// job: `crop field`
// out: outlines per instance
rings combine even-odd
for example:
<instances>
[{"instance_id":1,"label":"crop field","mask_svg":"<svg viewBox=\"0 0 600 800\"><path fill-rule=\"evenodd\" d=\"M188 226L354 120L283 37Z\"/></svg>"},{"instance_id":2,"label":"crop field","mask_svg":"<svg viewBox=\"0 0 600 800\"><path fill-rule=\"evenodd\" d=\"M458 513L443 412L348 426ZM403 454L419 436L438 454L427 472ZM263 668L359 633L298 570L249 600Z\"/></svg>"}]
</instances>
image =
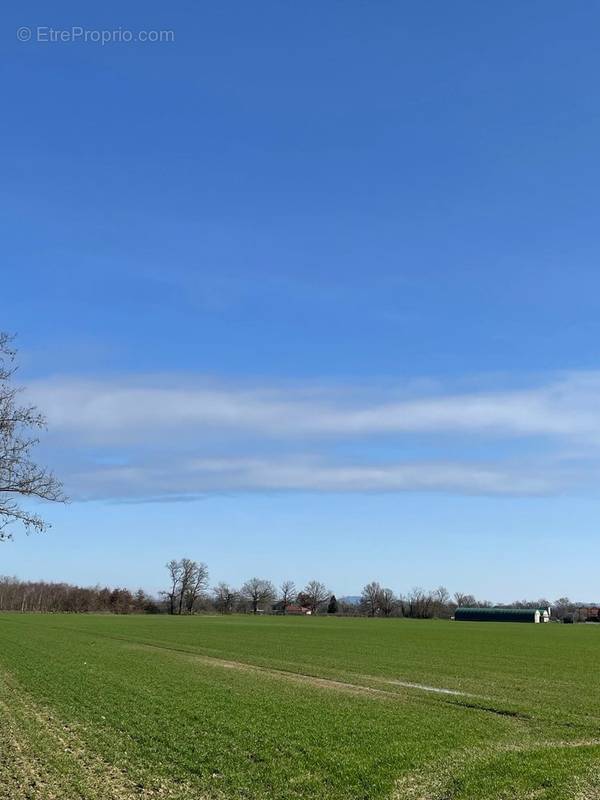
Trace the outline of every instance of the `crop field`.
<instances>
[{"instance_id":1,"label":"crop field","mask_svg":"<svg viewBox=\"0 0 600 800\"><path fill-rule=\"evenodd\" d=\"M309 800L426 800L481 798L580 800L600 797L600 627L341 618L89 616L2 614L0 618L0 796L1 800L48 799L131 800L135 798Z\"/></svg>"}]
</instances>

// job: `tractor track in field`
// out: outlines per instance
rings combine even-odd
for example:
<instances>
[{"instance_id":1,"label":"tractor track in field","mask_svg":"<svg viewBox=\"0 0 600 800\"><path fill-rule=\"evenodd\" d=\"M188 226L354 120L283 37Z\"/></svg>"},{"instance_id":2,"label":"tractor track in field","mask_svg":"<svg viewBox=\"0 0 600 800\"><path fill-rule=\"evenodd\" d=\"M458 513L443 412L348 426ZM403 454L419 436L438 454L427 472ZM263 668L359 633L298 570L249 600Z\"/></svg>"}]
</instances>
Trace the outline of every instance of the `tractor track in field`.
<instances>
[{"instance_id":1,"label":"tractor track in field","mask_svg":"<svg viewBox=\"0 0 600 800\"><path fill-rule=\"evenodd\" d=\"M161 643L136 640L124 637L101 634L102 638L108 638L132 649L141 649L156 650L174 654L210 666L255 673L315 687L390 699L402 700L406 696L398 692L383 687L397 687L436 696L443 702L457 707L470 708L477 712L516 718L524 721L532 719L531 715L514 709L496 705L504 702L492 697L452 688L442 687L416 682L372 675L356 673L352 675L365 683L358 683L299 672L282 668L271 667L215 656L184 648ZM368 685L372 683L379 684L378 686Z\"/></svg>"},{"instance_id":2,"label":"tractor track in field","mask_svg":"<svg viewBox=\"0 0 600 800\"><path fill-rule=\"evenodd\" d=\"M535 716L518 709L508 707L496 698L453 689L365 674L356 674L356 678L366 683L357 683L270 667L218 657L157 643L141 642L120 638L119 640L126 646L133 649L157 650L176 655L207 666L255 674L295 683L301 685L390 701L406 702L407 694L392 690L393 686L425 694L457 709L470 709L474 712L504 717L526 726L534 720ZM380 684L372 687L369 682Z\"/></svg>"},{"instance_id":3,"label":"tractor track in field","mask_svg":"<svg viewBox=\"0 0 600 800\"><path fill-rule=\"evenodd\" d=\"M112 765L96 754L90 752L77 732L76 727L59 720L49 709L38 705L7 673L0 673L0 800L161 800L203 800L198 790L185 784L156 779L142 783L127 774L126 770Z\"/></svg>"},{"instance_id":4,"label":"tractor track in field","mask_svg":"<svg viewBox=\"0 0 600 800\"><path fill-rule=\"evenodd\" d=\"M390 689L313 675L217 657L160 644L144 642L134 642L130 640L120 639L131 648L157 649L176 654L206 665L226 669L233 669L245 672L252 672L320 688L331 689L349 693L373 695L390 698L401 699L402 695L398 692ZM439 695L465 697L478 697L464 691L431 686L424 684L394 679L383 678L371 675L356 675L366 681ZM480 710L490 710L480 706Z\"/></svg>"},{"instance_id":5,"label":"tractor track in field","mask_svg":"<svg viewBox=\"0 0 600 800\"><path fill-rule=\"evenodd\" d=\"M331 688L350 692L386 695L390 697L401 698L400 693L362 683L357 683L284 669L214 656L188 649L156 642L152 642L96 633L102 637L118 642L132 649L158 650L184 657L211 666L257 673L304 683L323 688ZM355 674L356 678L388 686L394 686L449 697L467 697L483 699L483 696L460 690L434 686L421 683L366 674ZM482 706L480 710L488 710Z\"/></svg>"},{"instance_id":6,"label":"tractor track in field","mask_svg":"<svg viewBox=\"0 0 600 800\"><path fill-rule=\"evenodd\" d=\"M376 695L391 698L400 698L399 693L379 688L332 679L261 666L233 660L229 660L156 644L142 643L128 641L126 645L132 649L156 649L178 655L191 661L212 667L262 675L320 688L331 689L354 694L361 694Z\"/></svg>"}]
</instances>

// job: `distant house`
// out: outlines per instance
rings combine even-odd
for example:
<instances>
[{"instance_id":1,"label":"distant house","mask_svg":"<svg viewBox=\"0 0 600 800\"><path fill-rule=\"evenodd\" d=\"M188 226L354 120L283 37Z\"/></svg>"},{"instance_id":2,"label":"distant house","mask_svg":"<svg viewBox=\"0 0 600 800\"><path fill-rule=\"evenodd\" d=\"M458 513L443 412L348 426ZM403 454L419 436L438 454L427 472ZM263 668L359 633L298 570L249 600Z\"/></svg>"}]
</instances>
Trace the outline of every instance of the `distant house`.
<instances>
[{"instance_id":1,"label":"distant house","mask_svg":"<svg viewBox=\"0 0 600 800\"><path fill-rule=\"evenodd\" d=\"M549 622L550 615L549 609L529 608L498 608L494 607L488 608L471 608L465 607L457 609L454 615L454 619L458 621L508 622L538 623L543 622Z\"/></svg>"},{"instance_id":2,"label":"distant house","mask_svg":"<svg viewBox=\"0 0 600 800\"><path fill-rule=\"evenodd\" d=\"M286 606L285 613L289 615L311 615L311 610L307 607L291 604Z\"/></svg>"},{"instance_id":3,"label":"distant house","mask_svg":"<svg viewBox=\"0 0 600 800\"><path fill-rule=\"evenodd\" d=\"M272 605L272 612L276 614L301 615L311 615L312 613L309 608L296 604L288 604L284 606L283 601L278 601Z\"/></svg>"},{"instance_id":4,"label":"distant house","mask_svg":"<svg viewBox=\"0 0 600 800\"><path fill-rule=\"evenodd\" d=\"M592 605L593 606L583 606L578 609L580 618L587 622L600 622L600 607Z\"/></svg>"}]
</instances>

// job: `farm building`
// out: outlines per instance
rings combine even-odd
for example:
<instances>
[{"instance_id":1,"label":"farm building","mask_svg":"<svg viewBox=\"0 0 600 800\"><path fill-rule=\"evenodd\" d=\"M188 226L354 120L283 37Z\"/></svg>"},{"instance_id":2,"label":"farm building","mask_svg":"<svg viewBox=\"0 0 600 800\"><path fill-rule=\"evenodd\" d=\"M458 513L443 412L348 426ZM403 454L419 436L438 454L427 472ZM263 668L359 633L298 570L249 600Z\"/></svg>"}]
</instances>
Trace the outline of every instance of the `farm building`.
<instances>
[{"instance_id":1,"label":"farm building","mask_svg":"<svg viewBox=\"0 0 600 800\"><path fill-rule=\"evenodd\" d=\"M453 618L458 621L476 621L537 623L549 621L549 613L548 609L529 608L473 608L457 608Z\"/></svg>"},{"instance_id":2,"label":"farm building","mask_svg":"<svg viewBox=\"0 0 600 800\"><path fill-rule=\"evenodd\" d=\"M580 618L587 622L600 622L600 607L596 606L581 606L578 610Z\"/></svg>"},{"instance_id":3,"label":"farm building","mask_svg":"<svg viewBox=\"0 0 600 800\"><path fill-rule=\"evenodd\" d=\"M291 615L311 615L311 610L307 607L291 604L286 606L285 613Z\"/></svg>"},{"instance_id":4,"label":"farm building","mask_svg":"<svg viewBox=\"0 0 600 800\"><path fill-rule=\"evenodd\" d=\"M277 614L300 615L311 615L311 610L307 607L295 604L290 604L284 605L283 601L278 601L272 605L272 611Z\"/></svg>"}]
</instances>

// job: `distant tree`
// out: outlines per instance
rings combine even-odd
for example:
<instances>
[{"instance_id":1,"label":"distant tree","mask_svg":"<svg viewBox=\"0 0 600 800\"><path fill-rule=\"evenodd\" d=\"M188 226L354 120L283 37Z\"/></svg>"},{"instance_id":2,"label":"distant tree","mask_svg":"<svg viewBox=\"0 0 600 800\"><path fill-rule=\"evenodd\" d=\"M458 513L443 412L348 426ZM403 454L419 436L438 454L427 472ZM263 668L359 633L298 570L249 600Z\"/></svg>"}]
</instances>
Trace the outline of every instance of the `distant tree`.
<instances>
[{"instance_id":1,"label":"distant tree","mask_svg":"<svg viewBox=\"0 0 600 800\"><path fill-rule=\"evenodd\" d=\"M147 601L147 596L143 589L139 588L135 593L133 597L133 609L137 612L143 612Z\"/></svg>"},{"instance_id":2,"label":"distant tree","mask_svg":"<svg viewBox=\"0 0 600 800\"><path fill-rule=\"evenodd\" d=\"M296 593L296 588L294 582L290 580L286 580L280 585L279 600L283 614L285 614L287 606L292 602Z\"/></svg>"},{"instance_id":3,"label":"distant tree","mask_svg":"<svg viewBox=\"0 0 600 800\"><path fill-rule=\"evenodd\" d=\"M275 589L273 585L270 581L263 579L254 577L245 582L241 589L240 595L250 603L253 614L257 613L260 604L272 602L276 595Z\"/></svg>"},{"instance_id":4,"label":"distant tree","mask_svg":"<svg viewBox=\"0 0 600 800\"><path fill-rule=\"evenodd\" d=\"M432 594L433 602L433 613L437 616L448 617L451 613L449 609L450 599L450 594L448 590L445 586L442 585L435 589Z\"/></svg>"},{"instance_id":5,"label":"distant tree","mask_svg":"<svg viewBox=\"0 0 600 800\"><path fill-rule=\"evenodd\" d=\"M436 588L433 593L433 597L435 602L441 605L447 605L450 600L450 594L448 590L445 586L441 585Z\"/></svg>"},{"instance_id":6,"label":"distant tree","mask_svg":"<svg viewBox=\"0 0 600 800\"><path fill-rule=\"evenodd\" d=\"M570 615L572 622L573 613L576 608L576 604L567 597L561 597L555 601L552 607L552 615L559 620L563 620L565 617Z\"/></svg>"},{"instance_id":7,"label":"distant tree","mask_svg":"<svg viewBox=\"0 0 600 800\"><path fill-rule=\"evenodd\" d=\"M187 557L180 560L173 559L166 564L169 575L170 586L166 591L161 592L161 596L166 598L169 614L193 613L197 601L208 584L208 569L206 564L197 562Z\"/></svg>"},{"instance_id":8,"label":"distant tree","mask_svg":"<svg viewBox=\"0 0 600 800\"><path fill-rule=\"evenodd\" d=\"M207 565L203 563L192 562L193 568L184 595L185 607L188 614L192 614L195 610L196 604L208 585L209 574Z\"/></svg>"},{"instance_id":9,"label":"distant tree","mask_svg":"<svg viewBox=\"0 0 600 800\"><path fill-rule=\"evenodd\" d=\"M169 614L173 615L178 605L178 600L181 595L181 591L182 571L181 562L174 558L165 565L168 571L170 583L169 588L160 594L166 599L168 607Z\"/></svg>"},{"instance_id":10,"label":"distant tree","mask_svg":"<svg viewBox=\"0 0 600 800\"><path fill-rule=\"evenodd\" d=\"M361 615L361 608L360 604L346 598L340 598L338 601L338 613L345 616L349 616L356 617Z\"/></svg>"},{"instance_id":11,"label":"distant tree","mask_svg":"<svg viewBox=\"0 0 600 800\"><path fill-rule=\"evenodd\" d=\"M327 609L327 613L332 615L337 614L339 609L338 602L335 596L336 595L332 595L329 602Z\"/></svg>"},{"instance_id":12,"label":"distant tree","mask_svg":"<svg viewBox=\"0 0 600 800\"><path fill-rule=\"evenodd\" d=\"M178 614L181 615L184 609L184 603L187 595L194 581L194 578L197 567L196 562L188 558L183 558L179 563L180 576L178 602Z\"/></svg>"},{"instance_id":13,"label":"distant tree","mask_svg":"<svg viewBox=\"0 0 600 800\"><path fill-rule=\"evenodd\" d=\"M154 598L148 595L141 587L135 594L133 600L133 610L138 613L145 613L154 614L159 613L159 607Z\"/></svg>"},{"instance_id":14,"label":"distant tree","mask_svg":"<svg viewBox=\"0 0 600 800\"><path fill-rule=\"evenodd\" d=\"M514 601L510 606L518 608L537 609L547 609L553 605L545 598L538 598L540 599L530 600L526 599Z\"/></svg>"},{"instance_id":15,"label":"distant tree","mask_svg":"<svg viewBox=\"0 0 600 800\"><path fill-rule=\"evenodd\" d=\"M393 591L388 588L381 588L379 595L378 605L380 613L385 617L391 616L396 610L398 606L398 601Z\"/></svg>"},{"instance_id":16,"label":"distant tree","mask_svg":"<svg viewBox=\"0 0 600 800\"><path fill-rule=\"evenodd\" d=\"M311 580L306 586L303 593L305 596L308 606L313 614L317 612L322 605L328 600L330 593L324 584L315 580Z\"/></svg>"},{"instance_id":17,"label":"distant tree","mask_svg":"<svg viewBox=\"0 0 600 800\"><path fill-rule=\"evenodd\" d=\"M382 590L379 582L373 581L363 587L361 595L361 606L366 614L371 617L376 616L379 612L380 608L381 592Z\"/></svg>"},{"instance_id":18,"label":"distant tree","mask_svg":"<svg viewBox=\"0 0 600 800\"><path fill-rule=\"evenodd\" d=\"M31 498L62 502L66 501L61 484L54 474L31 460L31 452L39 442L31 432L45 427L45 420L35 407L27 405L21 406L16 401L20 390L11 383L16 369L14 362L16 352L12 347L12 339L7 333L0 333L0 541L12 538L8 527L14 523L21 524L27 533L33 530L40 532L49 527L41 517L21 507L15 498Z\"/></svg>"},{"instance_id":19,"label":"distant tree","mask_svg":"<svg viewBox=\"0 0 600 800\"><path fill-rule=\"evenodd\" d=\"M130 591L124 588L116 588L111 592L110 599L111 611L116 614L128 614L131 612L133 605L133 598Z\"/></svg>"},{"instance_id":20,"label":"distant tree","mask_svg":"<svg viewBox=\"0 0 600 800\"><path fill-rule=\"evenodd\" d=\"M433 612L433 597L431 593L418 586L413 588L406 598L403 598L403 612L404 616L419 618L428 618L432 616Z\"/></svg>"},{"instance_id":21,"label":"distant tree","mask_svg":"<svg viewBox=\"0 0 600 800\"><path fill-rule=\"evenodd\" d=\"M310 608L310 596L303 591L299 591L296 597L297 604L303 608Z\"/></svg>"},{"instance_id":22,"label":"distant tree","mask_svg":"<svg viewBox=\"0 0 600 800\"><path fill-rule=\"evenodd\" d=\"M99 591L98 596L98 610L103 611L110 611L110 599L111 591L106 587L105 587Z\"/></svg>"},{"instance_id":23,"label":"distant tree","mask_svg":"<svg viewBox=\"0 0 600 800\"><path fill-rule=\"evenodd\" d=\"M238 592L225 582L221 582L213 588L214 605L217 611L224 614L228 614L232 612L238 599Z\"/></svg>"},{"instance_id":24,"label":"distant tree","mask_svg":"<svg viewBox=\"0 0 600 800\"><path fill-rule=\"evenodd\" d=\"M459 607L477 607L477 601L472 594L467 594L459 592L455 592L454 597L455 604Z\"/></svg>"}]
</instances>

